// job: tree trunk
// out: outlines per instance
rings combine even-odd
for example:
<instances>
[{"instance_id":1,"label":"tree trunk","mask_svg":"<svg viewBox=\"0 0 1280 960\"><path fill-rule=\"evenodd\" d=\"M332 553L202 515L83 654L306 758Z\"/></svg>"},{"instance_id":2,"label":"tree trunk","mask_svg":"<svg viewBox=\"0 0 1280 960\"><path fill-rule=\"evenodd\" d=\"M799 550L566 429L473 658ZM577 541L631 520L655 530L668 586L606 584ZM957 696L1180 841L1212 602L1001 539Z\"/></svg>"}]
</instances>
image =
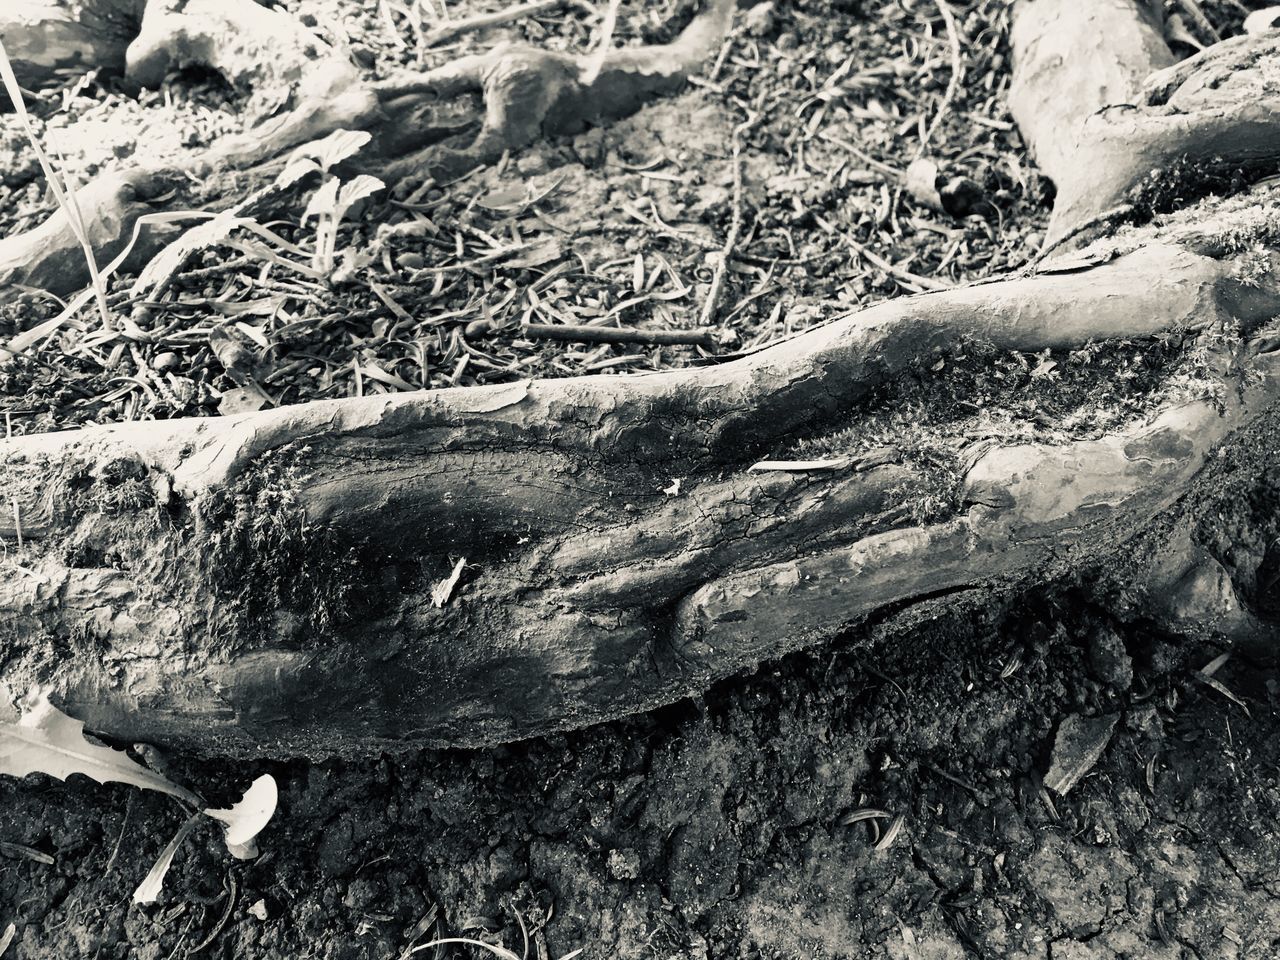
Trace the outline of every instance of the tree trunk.
<instances>
[{"instance_id":1,"label":"tree trunk","mask_svg":"<svg viewBox=\"0 0 1280 960\"><path fill-rule=\"evenodd\" d=\"M1198 483L1226 495L1271 463L1257 437L1277 430L1280 360L1266 326L1280 311L1274 218L1227 199L1192 224L1149 226L1042 265L1036 274L889 302L733 363L636 378L597 377L318 403L233 418L126 425L0 441L0 533L11 549L0 579L2 678L15 691L37 681L53 684L71 713L110 734L237 753L352 753L407 744L478 745L531 736L669 703L733 672L874 623L895 634L958 605L1092 571L1123 587L1128 613L1259 642L1268 627L1241 605L1196 533L1196 520L1214 501L1190 496ZM1202 332L1217 391L1169 395L1157 413L1104 438L1065 445L971 445L955 462L956 491L941 514L911 520L930 485L893 452L792 462L797 442L833 438L857 425L877 387L969 338L1020 351L1069 348L1112 337L1152 337L1171 331ZM1113 2L1037 0L1016 6L1014 102L1028 139L1060 190L1055 237L1074 240L1150 172L1120 150L1107 102L1133 95L1149 68L1160 68L1138 130L1141 157L1182 157L1215 122L1233 122L1228 162L1251 160L1275 109L1252 78L1249 110L1236 109L1238 65L1248 56L1266 78L1280 61L1266 40L1235 42L1173 67L1143 8ZM430 157L475 162L556 125L515 124L490 84L487 123L472 150L429 144ZM536 115L550 118L561 105L580 124L588 103L566 60L553 57L524 91L542 92ZM449 86L441 74L379 91L379 109L422 88ZM1065 58L1057 47L1088 29L1097 60ZM1097 162L1095 195L1079 186L1084 159ZM653 91L683 75L691 58L682 55ZM1195 606L1213 580L1222 603ZM463 63L455 74L471 85L478 67ZM1224 465L1244 459L1249 469L1229 476ZM638 75L627 63L608 82ZM1233 91L1216 107L1212 91Z\"/></svg>"}]
</instances>

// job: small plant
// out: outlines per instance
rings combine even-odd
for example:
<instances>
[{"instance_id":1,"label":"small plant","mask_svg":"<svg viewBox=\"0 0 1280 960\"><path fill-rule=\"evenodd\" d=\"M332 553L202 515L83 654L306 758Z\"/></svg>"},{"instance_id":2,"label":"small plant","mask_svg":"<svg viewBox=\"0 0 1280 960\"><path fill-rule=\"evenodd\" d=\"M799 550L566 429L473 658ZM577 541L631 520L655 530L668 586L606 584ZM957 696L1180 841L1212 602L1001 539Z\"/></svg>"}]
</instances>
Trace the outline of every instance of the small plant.
<instances>
[{"instance_id":1,"label":"small plant","mask_svg":"<svg viewBox=\"0 0 1280 960\"><path fill-rule=\"evenodd\" d=\"M276 180L277 186L286 186L313 172L320 172L324 179L309 201L301 220L303 227L314 216L317 220L312 267L325 277L331 276L335 268L338 227L350 209L358 202L385 188L384 182L375 177L361 174L346 183L330 172L332 167L355 153L372 138L367 131L338 130L323 139L299 148Z\"/></svg>"},{"instance_id":2,"label":"small plant","mask_svg":"<svg viewBox=\"0 0 1280 960\"><path fill-rule=\"evenodd\" d=\"M312 196L302 218L303 226L314 215L317 219L313 267L326 277L331 276L335 267L338 226L352 206L386 186L380 179L367 175L360 175L342 184L336 176L329 177Z\"/></svg>"},{"instance_id":3,"label":"small plant","mask_svg":"<svg viewBox=\"0 0 1280 960\"><path fill-rule=\"evenodd\" d=\"M259 854L255 839L273 817L278 801L278 787L269 773L254 780L239 802L226 809L206 808L200 795L137 763L120 750L88 741L83 734L84 724L52 706L44 690L36 688L24 699L22 716L14 723L0 723L0 775L21 778L36 772L64 780L72 774L84 775L100 783L121 783L170 795L195 810L165 849L133 895L134 903L152 903L157 899L166 874L181 843L204 816L222 823L225 829L225 842L230 854L237 859L253 859Z\"/></svg>"}]
</instances>

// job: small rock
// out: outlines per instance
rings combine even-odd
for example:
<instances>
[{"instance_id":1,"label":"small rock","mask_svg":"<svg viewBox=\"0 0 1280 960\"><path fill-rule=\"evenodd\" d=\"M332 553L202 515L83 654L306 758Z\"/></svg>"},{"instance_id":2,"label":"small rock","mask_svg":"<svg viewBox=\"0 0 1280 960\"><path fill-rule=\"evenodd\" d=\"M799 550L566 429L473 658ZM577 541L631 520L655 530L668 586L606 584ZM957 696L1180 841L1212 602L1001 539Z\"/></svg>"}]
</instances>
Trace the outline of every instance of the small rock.
<instances>
[{"instance_id":1,"label":"small rock","mask_svg":"<svg viewBox=\"0 0 1280 960\"><path fill-rule=\"evenodd\" d=\"M1087 651L1090 668L1096 678L1102 682L1122 691L1130 689L1133 679L1133 664L1122 640L1110 627L1104 626L1093 632L1089 640Z\"/></svg>"},{"instance_id":2,"label":"small rock","mask_svg":"<svg viewBox=\"0 0 1280 960\"><path fill-rule=\"evenodd\" d=\"M516 160L516 168L524 177L532 177L546 172L549 168L546 157L537 152L524 154Z\"/></svg>"},{"instance_id":3,"label":"small rock","mask_svg":"<svg viewBox=\"0 0 1280 960\"><path fill-rule=\"evenodd\" d=\"M181 362L179 356L175 353L170 351L166 351L156 355L152 361L151 366L158 372L164 373L177 368Z\"/></svg>"},{"instance_id":4,"label":"small rock","mask_svg":"<svg viewBox=\"0 0 1280 960\"><path fill-rule=\"evenodd\" d=\"M1246 34L1257 35L1269 32L1280 27L1280 6L1272 6L1251 12L1244 21L1243 28Z\"/></svg>"},{"instance_id":5,"label":"small rock","mask_svg":"<svg viewBox=\"0 0 1280 960\"><path fill-rule=\"evenodd\" d=\"M604 130L600 127L593 127L584 133L576 137L573 141L573 149L581 163L590 170L602 165L607 157L607 144Z\"/></svg>"},{"instance_id":6,"label":"small rock","mask_svg":"<svg viewBox=\"0 0 1280 960\"><path fill-rule=\"evenodd\" d=\"M1045 787L1061 795L1067 794L1092 768L1104 753L1117 724L1118 714L1109 714L1091 718L1078 715L1071 715L1064 719L1059 726L1052 754L1052 762L1044 781Z\"/></svg>"},{"instance_id":7,"label":"small rock","mask_svg":"<svg viewBox=\"0 0 1280 960\"><path fill-rule=\"evenodd\" d=\"M248 908L248 913L260 921L266 921L268 918L268 911L264 899L259 899Z\"/></svg>"},{"instance_id":8,"label":"small rock","mask_svg":"<svg viewBox=\"0 0 1280 960\"><path fill-rule=\"evenodd\" d=\"M763 37L771 33L775 25L775 10L773 0L767 0L752 6L745 15L744 24L746 31L751 35L757 37Z\"/></svg>"},{"instance_id":9,"label":"small rock","mask_svg":"<svg viewBox=\"0 0 1280 960\"><path fill-rule=\"evenodd\" d=\"M636 880L640 875L641 865L640 856L633 848L611 850L608 856L607 867L611 876L618 880Z\"/></svg>"},{"instance_id":10,"label":"small rock","mask_svg":"<svg viewBox=\"0 0 1280 960\"><path fill-rule=\"evenodd\" d=\"M411 251L406 251L397 255L397 263L401 268L414 270L422 268L425 264L425 259L421 254Z\"/></svg>"}]
</instances>

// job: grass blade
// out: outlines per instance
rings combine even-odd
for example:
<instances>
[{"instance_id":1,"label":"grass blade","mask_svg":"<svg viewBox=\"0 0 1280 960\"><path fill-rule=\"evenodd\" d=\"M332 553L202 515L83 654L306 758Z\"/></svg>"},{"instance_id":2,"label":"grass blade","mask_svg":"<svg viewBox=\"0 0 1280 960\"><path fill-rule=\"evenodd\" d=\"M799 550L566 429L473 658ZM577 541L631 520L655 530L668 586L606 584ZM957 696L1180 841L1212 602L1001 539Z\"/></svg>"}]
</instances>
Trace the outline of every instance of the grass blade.
<instances>
[{"instance_id":1,"label":"grass blade","mask_svg":"<svg viewBox=\"0 0 1280 960\"><path fill-rule=\"evenodd\" d=\"M26 108L22 91L2 42L0 42L0 77L50 187L59 206L66 215L72 230L83 249L100 315L104 325L109 324L110 314L106 300L104 279L99 273L94 252L90 243L84 221L73 193L66 186L61 175L55 168L39 139Z\"/></svg>"}]
</instances>

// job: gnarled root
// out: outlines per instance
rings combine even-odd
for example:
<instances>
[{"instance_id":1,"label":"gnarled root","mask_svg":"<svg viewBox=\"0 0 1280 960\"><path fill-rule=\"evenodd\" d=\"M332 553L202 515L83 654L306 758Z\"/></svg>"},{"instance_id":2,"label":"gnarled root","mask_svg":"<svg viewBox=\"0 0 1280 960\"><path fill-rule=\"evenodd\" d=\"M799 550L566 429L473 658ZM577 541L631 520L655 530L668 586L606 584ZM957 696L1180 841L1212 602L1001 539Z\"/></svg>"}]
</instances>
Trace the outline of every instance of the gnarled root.
<instances>
[{"instance_id":1,"label":"gnarled root","mask_svg":"<svg viewBox=\"0 0 1280 960\"><path fill-rule=\"evenodd\" d=\"M446 180L498 159L505 151L522 149L542 137L575 132L625 116L657 96L673 91L716 50L733 12L732 0L715 0L672 44L612 51L593 78L588 76L587 58L507 45L422 74L411 74L369 87L345 60L285 14L260 7L251 0L151 0L140 33L128 50L128 77L141 84L155 84L172 68L199 64L219 72L246 95L251 113L261 119L249 131L175 167L132 171L122 179L116 174L76 195L86 220L111 224L118 235L128 237L137 216L158 206L131 202L133 195L156 197L178 184L186 188L170 193L170 207L227 206L228 199L192 188L185 173L206 177L231 165L247 169L261 164L268 184L284 151L338 129L369 129L376 142L347 166L409 189L427 179ZM0 241L0 296L8 282L41 285L58 294L84 286L89 277L80 246L59 212L35 230ZM99 260L108 259L106 234L91 235Z\"/></svg>"},{"instance_id":2,"label":"gnarled root","mask_svg":"<svg viewBox=\"0 0 1280 960\"><path fill-rule=\"evenodd\" d=\"M254 754L358 752L409 743L480 744L528 736L663 704L769 657L846 634L873 618L892 631L984 591L1021 591L1065 574L1123 570L1131 614L1237 637L1270 632L1265 614L1222 586L1230 565L1196 534L1193 489L1203 481L1211 504L1220 466L1262 431L1280 435L1280 371L1272 335L1255 335L1280 312L1275 221L1227 201L1193 225L1150 226L1042 265L1038 273L886 303L731 364L636 378L587 378L319 403L212 421L136 424L0 441L1 538L24 541L0 569L0 642L8 640L5 683L51 682L76 714L106 733ZM1217 379L1104 437L1083 442L973 445L960 457L956 498L938 520L909 520L903 493L919 483L917 472L893 454L757 472L756 461L787 459L798 440L829 439L856 425L873 388L967 337L1026 352L1170 332L1201 332ZM446 175L532 137L609 117L593 96L662 91L709 47L698 23L657 61L629 52L585 82L576 59L504 51L374 89L379 116L422 117L409 134L379 141L379 170ZM1020 25L1055 9L1071 25L1085 12L1118 19L1095 39L1109 78L1101 93L1053 100L1047 93L1082 90L1072 66L1026 28L1015 39L1020 91L1053 115L1019 119L1063 197L1054 236L1079 238L1091 222L1070 165L1108 150L1115 96L1136 96L1149 72L1167 65L1144 13L1109 0L1070 5L1038 0L1018 6ZM1137 127L1189 137L1216 113L1244 122L1229 98L1213 108L1214 93L1234 79L1207 80L1246 48L1272 62L1274 48L1241 43L1154 79ZM433 101L480 90L488 100L483 120L432 108ZM1127 167L1100 196L1122 196ZM1277 442L1250 454L1269 469Z\"/></svg>"},{"instance_id":3,"label":"gnarled root","mask_svg":"<svg viewBox=\"0 0 1280 960\"><path fill-rule=\"evenodd\" d=\"M1100 232L1104 220L1129 215L1135 204L1159 205L1159 196L1139 197L1142 189L1159 194L1162 176L1185 179L1240 168L1274 171L1280 153L1280 40L1274 35L1234 38L1176 65L1148 10L1136 3L1079 3L1072 0L1038 0L1017 5L1011 39L1016 56L1009 105L1042 170L1056 183L1057 195L1045 245L1046 250L1068 243L1082 245Z\"/></svg>"},{"instance_id":4,"label":"gnarled root","mask_svg":"<svg viewBox=\"0 0 1280 960\"><path fill-rule=\"evenodd\" d=\"M1107 263L891 302L777 347L723 366L636 378L591 378L312 404L238 418L129 425L15 439L4 443L0 499L16 499L27 545L0 579L0 610L23 641L5 676L15 687L37 677L55 683L79 716L112 733L250 752L350 752L408 742L479 744L527 736L665 703L765 658L842 634L866 618L940 603L939 597L995 588L1012 589L1104 561L1170 511L1215 449L1280 396L1274 354L1253 350L1221 402L1187 398L1113 436L1085 443L975 448L964 473L958 513L932 526L904 526L892 519L914 471L890 457L851 462L832 472L752 472L755 460L783 457L790 442L847 428L873 385L965 335L1021 351L1076 345L1107 335L1149 335L1174 328L1253 329L1280 310L1280 288L1242 284L1237 262L1198 251L1205 245L1162 236ZM97 654L46 659L60 636L89 638ZM457 561L466 560L458 585L440 588ZM116 560L109 566L84 561L106 551ZM16 523L4 520L0 536L16 539Z\"/></svg>"}]
</instances>

